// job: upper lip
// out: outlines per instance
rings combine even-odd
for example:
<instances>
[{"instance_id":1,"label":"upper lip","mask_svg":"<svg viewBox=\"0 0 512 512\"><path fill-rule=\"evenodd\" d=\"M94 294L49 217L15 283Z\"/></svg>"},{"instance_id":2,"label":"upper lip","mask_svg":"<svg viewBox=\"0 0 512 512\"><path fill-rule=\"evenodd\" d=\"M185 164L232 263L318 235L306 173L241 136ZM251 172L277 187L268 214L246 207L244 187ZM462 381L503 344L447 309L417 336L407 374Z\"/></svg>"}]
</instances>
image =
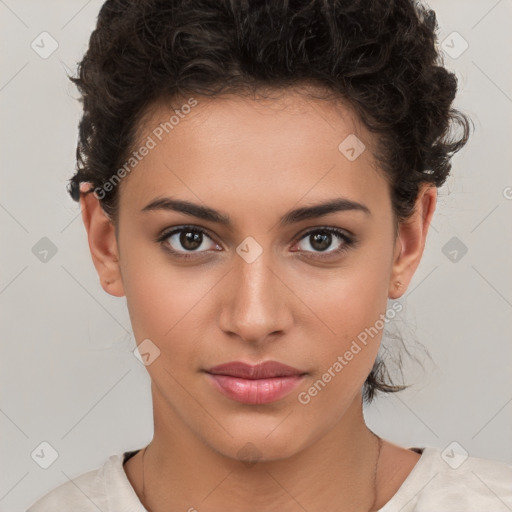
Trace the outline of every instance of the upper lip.
<instances>
[{"instance_id":1,"label":"upper lip","mask_svg":"<svg viewBox=\"0 0 512 512\"><path fill-rule=\"evenodd\" d=\"M296 368L274 361L266 361L260 364L252 365L237 361L218 365L206 370L207 373L219 375L224 375L248 379L259 379L297 375L302 375L306 373Z\"/></svg>"}]
</instances>

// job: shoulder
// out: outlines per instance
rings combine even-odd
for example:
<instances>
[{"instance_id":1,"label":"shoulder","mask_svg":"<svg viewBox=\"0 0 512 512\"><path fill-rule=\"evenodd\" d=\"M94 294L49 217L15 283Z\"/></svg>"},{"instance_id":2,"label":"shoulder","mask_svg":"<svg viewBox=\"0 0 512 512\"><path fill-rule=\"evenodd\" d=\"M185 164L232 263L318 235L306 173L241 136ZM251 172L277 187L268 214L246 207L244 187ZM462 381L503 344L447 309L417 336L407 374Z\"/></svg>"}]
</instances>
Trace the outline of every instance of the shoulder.
<instances>
[{"instance_id":1,"label":"shoulder","mask_svg":"<svg viewBox=\"0 0 512 512\"><path fill-rule=\"evenodd\" d=\"M124 454L116 454L110 456L101 467L84 473L59 485L40 498L29 507L25 512L56 512L62 510L73 510L73 512L93 512L115 510L120 504L122 510L143 510L139 501L124 472L122 464Z\"/></svg>"},{"instance_id":2,"label":"shoulder","mask_svg":"<svg viewBox=\"0 0 512 512\"><path fill-rule=\"evenodd\" d=\"M434 510L469 512L480 512L484 510L512 510L512 466L501 461L464 455L453 450L425 447L421 457L396 494L380 511L385 512L394 512L398 510L405 512L430 512Z\"/></svg>"},{"instance_id":3,"label":"shoulder","mask_svg":"<svg viewBox=\"0 0 512 512\"><path fill-rule=\"evenodd\" d=\"M103 468L99 468L80 475L59 485L40 498L28 508L26 512L53 512L61 509L65 507L78 512L106 510L104 493L103 488Z\"/></svg>"},{"instance_id":4,"label":"shoulder","mask_svg":"<svg viewBox=\"0 0 512 512\"><path fill-rule=\"evenodd\" d=\"M490 459L458 454L451 450L434 449L431 456L437 458L437 463L433 464L433 476L437 481L437 487L444 489L443 482L446 483L446 492L450 492L450 486L460 494L469 491L471 498L479 498L486 499L489 504L499 499L512 500L512 467L504 462ZM507 502L512 505L512 501Z\"/></svg>"}]
</instances>

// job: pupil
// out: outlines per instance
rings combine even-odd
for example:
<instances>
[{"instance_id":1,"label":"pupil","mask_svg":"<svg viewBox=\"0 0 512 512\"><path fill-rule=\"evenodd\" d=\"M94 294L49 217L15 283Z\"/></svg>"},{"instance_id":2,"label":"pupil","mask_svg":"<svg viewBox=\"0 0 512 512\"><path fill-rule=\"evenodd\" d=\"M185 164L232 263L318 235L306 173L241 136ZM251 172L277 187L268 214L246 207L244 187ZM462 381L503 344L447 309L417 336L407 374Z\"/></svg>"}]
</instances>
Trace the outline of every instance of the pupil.
<instances>
[{"instance_id":1,"label":"pupil","mask_svg":"<svg viewBox=\"0 0 512 512\"><path fill-rule=\"evenodd\" d=\"M182 232L180 236L180 242L184 248L191 250L197 249L201 244L202 240L202 233L189 231L187 232Z\"/></svg>"},{"instance_id":2,"label":"pupil","mask_svg":"<svg viewBox=\"0 0 512 512\"><path fill-rule=\"evenodd\" d=\"M313 236L313 241L312 246L316 249L322 251L326 249L330 246L331 241L331 237L332 235L328 233L319 233L311 236ZM318 240L320 244L315 245Z\"/></svg>"}]
</instances>

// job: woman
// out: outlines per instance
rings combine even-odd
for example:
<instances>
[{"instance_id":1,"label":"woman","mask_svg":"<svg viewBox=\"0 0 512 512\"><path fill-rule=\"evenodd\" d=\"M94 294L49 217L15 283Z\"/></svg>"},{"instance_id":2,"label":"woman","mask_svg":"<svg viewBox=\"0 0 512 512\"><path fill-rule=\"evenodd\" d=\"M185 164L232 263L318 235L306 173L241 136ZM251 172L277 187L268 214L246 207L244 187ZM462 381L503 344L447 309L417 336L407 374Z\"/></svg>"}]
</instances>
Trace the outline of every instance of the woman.
<instances>
[{"instance_id":1,"label":"woman","mask_svg":"<svg viewBox=\"0 0 512 512\"><path fill-rule=\"evenodd\" d=\"M111 456L102 467L57 487L29 508L29 512L69 509L75 511L296 511L478 511L512 507L512 470L502 462L447 454L434 447L402 447L381 438L366 426L362 408L380 392L398 392L378 354L384 326L400 312L399 302L420 263L439 188L449 175L451 156L463 147L469 137L469 119L451 107L457 88L455 76L442 67L436 48L436 14L409 0L378 0L335 2L108 0L103 7L75 82L83 97L77 173L71 178L69 192L80 203L93 261L105 292L126 299L139 354L151 377L155 437L144 449Z\"/></svg>"}]
</instances>

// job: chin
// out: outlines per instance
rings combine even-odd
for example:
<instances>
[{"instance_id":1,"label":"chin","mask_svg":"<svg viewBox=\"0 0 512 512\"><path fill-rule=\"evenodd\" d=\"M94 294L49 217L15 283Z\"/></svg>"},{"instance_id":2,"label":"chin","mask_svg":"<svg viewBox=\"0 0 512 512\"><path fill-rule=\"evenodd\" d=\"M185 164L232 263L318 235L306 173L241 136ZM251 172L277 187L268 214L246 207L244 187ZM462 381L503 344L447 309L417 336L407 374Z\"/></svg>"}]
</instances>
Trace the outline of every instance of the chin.
<instances>
[{"instance_id":1,"label":"chin","mask_svg":"<svg viewBox=\"0 0 512 512\"><path fill-rule=\"evenodd\" d=\"M241 462L251 467L258 463L278 461L288 459L301 451L307 444L305 439L303 443L295 430L295 433L284 429L279 435L274 431L266 429L262 429L257 433L252 428L250 433L239 434L232 437L228 436L217 442L211 438L208 443L213 450L224 457Z\"/></svg>"}]
</instances>

